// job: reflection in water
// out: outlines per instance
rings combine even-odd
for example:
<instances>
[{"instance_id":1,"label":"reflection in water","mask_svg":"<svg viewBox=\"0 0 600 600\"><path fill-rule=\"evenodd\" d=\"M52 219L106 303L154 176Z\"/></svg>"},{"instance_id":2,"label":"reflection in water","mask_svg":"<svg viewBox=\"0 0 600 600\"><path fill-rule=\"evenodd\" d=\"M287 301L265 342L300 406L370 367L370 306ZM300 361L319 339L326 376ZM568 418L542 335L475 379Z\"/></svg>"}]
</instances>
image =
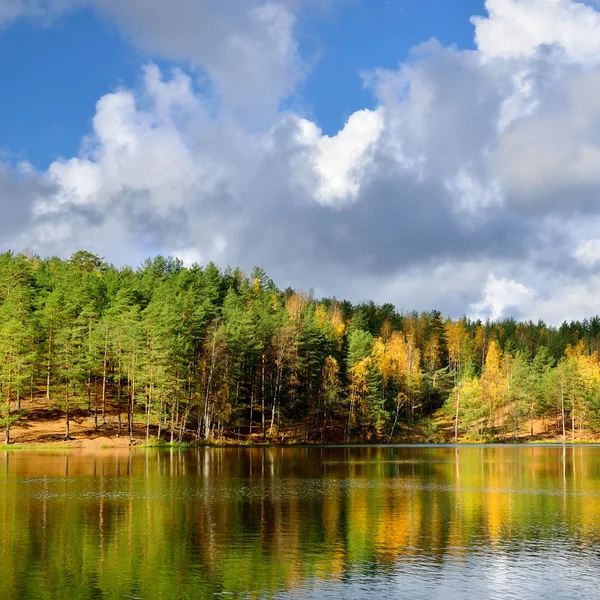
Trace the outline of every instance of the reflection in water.
<instances>
[{"instance_id":1,"label":"reflection in water","mask_svg":"<svg viewBox=\"0 0 600 600\"><path fill-rule=\"evenodd\" d=\"M0 598L213 598L223 594L243 598L399 597L422 598L463 598L467 592L485 597L569 597L596 596L600 531L600 448L590 447L399 447L214 449L120 452L104 451L98 455L63 452L0 453Z\"/></svg>"}]
</instances>

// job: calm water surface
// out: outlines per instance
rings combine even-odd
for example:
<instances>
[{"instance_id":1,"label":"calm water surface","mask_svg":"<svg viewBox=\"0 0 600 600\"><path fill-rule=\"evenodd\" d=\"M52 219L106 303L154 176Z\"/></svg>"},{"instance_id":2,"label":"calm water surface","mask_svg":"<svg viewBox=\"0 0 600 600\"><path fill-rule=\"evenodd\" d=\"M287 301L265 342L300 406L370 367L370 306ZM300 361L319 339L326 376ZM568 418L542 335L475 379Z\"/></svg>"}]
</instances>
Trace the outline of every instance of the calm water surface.
<instances>
[{"instance_id":1,"label":"calm water surface","mask_svg":"<svg viewBox=\"0 0 600 600\"><path fill-rule=\"evenodd\" d=\"M105 450L96 454L67 452L0 452L0 599L141 599L268 598L287 599L340 598L592 598L600 595L600 447L417 447L389 447L157 450L126 452Z\"/></svg>"}]
</instances>

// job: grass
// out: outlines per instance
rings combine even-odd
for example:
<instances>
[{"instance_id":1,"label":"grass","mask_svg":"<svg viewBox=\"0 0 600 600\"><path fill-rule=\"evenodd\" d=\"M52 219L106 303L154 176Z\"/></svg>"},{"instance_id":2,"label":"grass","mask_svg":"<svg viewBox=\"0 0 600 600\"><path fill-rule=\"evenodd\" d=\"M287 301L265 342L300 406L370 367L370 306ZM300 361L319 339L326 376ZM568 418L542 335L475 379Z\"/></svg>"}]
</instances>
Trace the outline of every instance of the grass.
<instances>
[{"instance_id":1,"label":"grass","mask_svg":"<svg viewBox=\"0 0 600 600\"><path fill-rule=\"evenodd\" d=\"M577 439L573 440L569 438L563 442L562 439L551 438L549 439L525 440L521 443L531 444L532 445L539 444L570 445L590 445L600 444L600 439Z\"/></svg>"},{"instance_id":2,"label":"grass","mask_svg":"<svg viewBox=\"0 0 600 600\"><path fill-rule=\"evenodd\" d=\"M17 443L10 445L0 445L0 451L8 451L31 450L68 450L75 449L71 446L69 446L62 444L53 444L25 445L21 445Z\"/></svg>"},{"instance_id":3,"label":"grass","mask_svg":"<svg viewBox=\"0 0 600 600\"><path fill-rule=\"evenodd\" d=\"M180 442L176 441L172 442L168 442L164 440L160 440L155 436L150 436L148 442L140 444L136 447L143 448L192 448L207 445L197 441L187 442Z\"/></svg>"}]
</instances>

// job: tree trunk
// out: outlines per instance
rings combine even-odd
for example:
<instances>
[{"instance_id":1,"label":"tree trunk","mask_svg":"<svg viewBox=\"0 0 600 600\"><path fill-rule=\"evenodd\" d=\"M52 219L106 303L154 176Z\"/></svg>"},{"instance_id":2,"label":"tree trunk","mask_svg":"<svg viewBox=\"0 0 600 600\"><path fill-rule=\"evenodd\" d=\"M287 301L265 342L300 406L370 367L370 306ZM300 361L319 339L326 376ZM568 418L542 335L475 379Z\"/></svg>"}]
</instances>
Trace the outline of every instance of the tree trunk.
<instances>
[{"instance_id":1,"label":"tree trunk","mask_svg":"<svg viewBox=\"0 0 600 600\"><path fill-rule=\"evenodd\" d=\"M534 405L533 402L530 406L530 433L532 439L534 435Z\"/></svg>"},{"instance_id":2,"label":"tree trunk","mask_svg":"<svg viewBox=\"0 0 600 600\"><path fill-rule=\"evenodd\" d=\"M102 426L106 425L106 398L107 378L107 374L108 340L108 325L105 331L105 343L104 347L103 368L102 398Z\"/></svg>"},{"instance_id":3,"label":"tree trunk","mask_svg":"<svg viewBox=\"0 0 600 600\"><path fill-rule=\"evenodd\" d=\"M401 402L400 402L399 398L397 398L396 403L396 409L394 421L389 435L387 443L389 444L391 442L397 423L399 415Z\"/></svg>"},{"instance_id":4,"label":"tree trunk","mask_svg":"<svg viewBox=\"0 0 600 600\"><path fill-rule=\"evenodd\" d=\"M128 418L129 436L132 441L133 439L134 430L133 423L133 419L135 396L135 370L136 356L135 351L132 354L131 380L130 383L130 396L128 406Z\"/></svg>"},{"instance_id":5,"label":"tree trunk","mask_svg":"<svg viewBox=\"0 0 600 600\"><path fill-rule=\"evenodd\" d=\"M89 320L88 331L88 355L87 360L91 360L92 350L92 321L91 316ZM92 379L91 370L92 372L91 365L88 368L88 411L92 410L91 409L91 384ZM97 413L95 416L96 426L97 429Z\"/></svg>"},{"instance_id":6,"label":"tree trunk","mask_svg":"<svg viewBox=\"0 0 600 600\"><path fill-rule=\"evenodd\" d=\"M263 351L262 356L261 383L261 390L262 412L262 430L263 440L266 440L265 409L265 387L264 383L265 379L265 356Z\"/></svg>"},{"instance_id":7,"label":"tree trunk","mask_svg":"<svg viewBox=\"0 0 600 600\"><path fill-rule=\"evenodd\" d=\"M150 406L152 399L153 384L152 381L152 371L151 374L151 382L148 391L146 395L146 434L145 433L146 445L149 441L150 419ZM160 414L159 417L160 420Z\"/></svg>"},{"instance_id":8,"label":"tree trunk","mask_svg":"<svg viewBox=\"0 0 600 600\"><path fill-rule=\"evenodd\" d=\"M8 445L10 444L10 383L7 391L6 410L6 418L5 439L5 444Z\"/></svg>"},{"instance_id":9,"label":"tree trunk","mask_svg":"<svg viewBox=\"0 0 600 600\"><path fill-rule=\"evenodd\" d=\"M459 419L460 397L460 386L457 391L457 402L456 406L455 423L455 440L454 438L455 443L458 443L458 429Z\"/></svg>"},{"instance_id":10,"label":"tree trunk","mask_svg":"<svg viewBox=\"0 0 600 600\"><path fill-rule=\"evenodd\" d=\"M170 443L173 444L174 440L174 435L176 424L176 420L178 413L178 399L176 391L177 382L174 382L174 387L173 392L174 398L172 404L171 420L170 437Z\"/></svg>"},{"instance_id":11,"label":"tree trunk","mask_svg":"<svg viewBox=\"0 0 600 600\"><path fill-rule=\"evenodd\" d=\"M95 381L94 390L94 428L96 432L98 429L98 398L97 381Z\"/></svg>"},{"instance_id":12,"label":"tree trunk","mask_svg":"<svg viewBox=\"0 0 600 600\"><path fill-rule=\"evenodd\" d=\"M276 381L273 400L271 420L270 433L270 438L272 437L274 425L276 408L278 399L278 395L281 387L281 383L282 371L281 361L279 361L277 372Z\"/></svg>"},{"instance_id":13,"label":"tree trunk","mask_svg":"<svg viewBox=\"0 0 600 600\"><path fill-rule=\"evenodd\" d=\"M252 389L250 401L250 409L249 430L249 440L251 443L252 439L253 417L254 397L254 381L252 384Z\"/></svg>"},{"instance_id":14,"label":"tree trunk","mask_svg":"<svg viewBox=\"0 0 600 600\"><path fill-rule=\"evenodd\" d=\"M561 373L561 407L562 425L562 429L563 445L566 441L565 417L564 391L564 374Z\"/></svg>"},{"instance_id":15,"label":"tree trunk","mask_svg":"<svg viewBox=\"0 0 600 600\"><path fill-rule=\"evenodd\" d=\"M274 431L275 414L276 408L276 402L275 397L272 406L271 422L269 435L269 439L271 442L273 437Z\"/></svg>"},{"instance_id":16,"label":"tree trunk","mask_svg":"<svg viewBox=\"0 0 600 600\"><path fill-rule=\"evenodd\" d=\"M212 409L210 405L212 386L212 381L216 365L216 349L217 333L216 328L213 334L213 341L211 353L211 359L209 371L207 379L204 410L204 437L208 440L211 436L211 431Z\"/></svg>"},{"instance_id":17,"label":"tree trunk","mask_svg":"<svg viewBox=\"0 0 600 600\"><path fill-rule=\"evenodd\" d=\"M189 413L190 408L188 406L185 411L183 417L183 419L180 425L179 432L179 437L178 439L179 443L182 443L185 430Z\"/></svg>"},{"instance_id":18,"label":"tree trunk","mask_svg":"<svg viewBox=\"0 0 600 600\"><path fill-rule=\"evenodd\" d=\"M70 382L67 380L65 387L65 439L67 442L70 438L70 434L69 411L69 388Z\"/></svg>"},{"instance_id":19,"label":"tree trunk","mask_svg":"<svg viewBox=\"0 0 600 600\"><path fill-rule=\"evenodd\" d=\"M6 395L6 426L5 439L6 445L10 445L10 424L11 408L10 404L12 381L12 360L13 356L12 349L9 356L8 373L8 377Z\"/></svg>"},{"instance_id":20,"label":"tree trunk","mask_svg":"<svg viewBox=\"0 0 600 600\"><path fill-rule=\"evenodd\" d=\"M87 396L88 404L87 408L88 412L91 412L91 371L88 371L87 390Z\"/></svg>"},{"instance_id":21,"label":"tree trunk","mask_svg":"<svg viewBox=\"0 0 600 600\"><path fill-rule=\"evenodd\" d=\"M51 399L50 390L51 362L52 346L53 341L52 334L52 327L50 327L49 334L48 346L47 369L46 393L46 399L49 400Z\"/></svg>"},{"instance_id":22,"label":"tree trunk","mask_svg":"<svg viewBox=\"0 0 600 600\"><path fill-rule=\"evenodd\" d=\"M574 381L572 384L572 392L571 413L572 440L574 443L575 437L575 398Z\"/></svg>"},{"instance_id":23,"label":"tree trunk","mask_svg":"<svg viewBox=\"0 0 600 600\"><path fill-rule=\"evenodd\" d=\"M120 437L122 431L121 414L121 405L122 383L122 347L121 344L119 348L118 371L117 402L117 436Z\"/></svg>"},{"instance_id":24,"label":"tree trunk","mask_svg":"<svg viewBox=\"0 0 600 600\"><path fill-rule=\"evenodd\" d=\"M161 440L162 434L162 419L161 415L163 414L164 407L163 394L161 389L161 392L159 400L159 417L158 422L157 439Z\"/></svg>"}]
</instances>

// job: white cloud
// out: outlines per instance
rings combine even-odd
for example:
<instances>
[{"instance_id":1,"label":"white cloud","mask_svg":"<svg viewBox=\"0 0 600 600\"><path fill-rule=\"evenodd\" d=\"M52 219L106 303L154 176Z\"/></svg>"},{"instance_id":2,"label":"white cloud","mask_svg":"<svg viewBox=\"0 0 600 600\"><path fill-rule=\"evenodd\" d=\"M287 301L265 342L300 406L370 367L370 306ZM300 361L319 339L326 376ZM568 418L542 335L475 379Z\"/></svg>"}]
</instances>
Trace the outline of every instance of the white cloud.
<instances>
[{"instance_id":1,"label":"white cloud","mask_svg":"<svg viewBox=\"0 0 600 600\"><path fill-rule=\"evenodd\" d=\"M512 59L532 56L542 45L558 45L563 49L567 57L572 61L597 63L600 59L600 15L594 8L569 0L486 0L485 5L490 17L473 17L472 21L476 28L475 40L483 59L505 58Z\"/></svg>"},{"instance_id":2,"label":"white cloud","mask_svg":"<svg viewBox=\"0 0 600 600\"><path fill-rule=\"evenodd\" d=\"M471 305L471 316L475 318L494 319L515 316L523 320L542 321L554 325L559 325L565 321L581 320L599 314L600 276L594 275L574 280L567 276L552 272L532 273L530 265L497 265L496 267L507 268L518 273L518 276L529 279L533 285L540 288L539 292L513 279L496 277L491 273L483 289L481 300Z\"/></svg>"},{"instance_id":3,"label":"white cloud","mask_svg":"<svg viewBox=\"0 0 600 600\"><path fill-rule=\"evenodd\" d=\"M239 118L256 120L270 117L275 113L281 100L294 91L296 84L303 75L303 71L294 34L296 18L291 5L284 1L264 0L221 0L217 1L173 0L167 3L162 0L89 0L100 10L106 14L144 51L178 61L183 61L206 70L222 103Z\"/></svg>"},{"instance_id":4,"label":"white cloud","mask_svg":"<svg viewBox=\"0 0 600 600\"><path fill-rule=\"evenodd\" d=\"M510 280L506 278L496 278L492 272L488 278L481 301L472 305L472 309L475 316L486 318L493 320L506 316L506 310L510 308L518 307L528 303L535 298L535 292L515 280Z\"/></svg>"},{"instance_id":5,"label":"white cloud","mask_svg":"<svg viewBox=\"0 0 600 600\"><path fill-rule=\"evenodd\" d=\"M513 194L516 201L532 206L563 205L563 207L595 205L593 190L600 186L600 109L594 99L600 91L600 68L581 70L566 69L559 76L549 75L545 83L546 88L536 92L538 106L529 116L519 119L500 135L490 160L490 165Z\"/></svg>"},{"instance_id":6,"label":"white cloud","mask_svg":"<svg viewBox=\"0 0 600 600\"><path fill-rule=\"evenodd\" d=\"M480 213L492 205L502 203L502 198L501 187L498 181L483 182L477 177L470 173L466 167L460 168L457 174L446 182L446 186L448 190L457 201L459 208L467 213Z\"/></svg>"},{"instance_id":7,"label":"white cloud","mask_svg":"<svg viewBox=\"0 0 600 600\"><path fill-rule=\"evenodd\" d=\"M498 129L501 134L513 123L519 119L532 115L539 105L539 101L535 98L535 87L531 72L525 68L514 73L511 82L513 87L512 91L501 104L499 120L498 121Z\"/></svg>"},{"instance_id":8,"label":"white cloud","mask_svg":"<svg viewBox=\"0 0 600 600\"><path fill-rule=\"evenodd\" d=\"M223 265L264 266L282 286L314 287L321 294L394 302L402 309L441 309L457 316L470 307L474 314L494 318L512 315L555 322L597 312L600 282L589 270L600 264L600 242L594 238L600 222L600 65L594 57L599 11L567 0L488 0L489 17L476 21L478 51L461 51L429 42L416 49L407 62L394 71L378 70L364 76L377 101L376 109L356 111L337 134L329 136L305 116L278 108L303 74L295 31L297 4L285 1L161 2L94 0L143 49L199 66L207 73L209 85L199 85L194 69L166 73L151 65L145 68L139 90L119 89L98 100L91 135L82 142L80 155L55 161L45 173L0 167L0 209L0 229L6 246L62 256L84 246L116 262L135 263L154 252L173 253L187 262L215 260ZM563 50L540 50L540 44L562 44ZM581 39L575 39L570 29L581 26Z\"/></svg>"},{"instance_id":9,"label":"white cloud","mask_svg":"<svg viewBox=\"0 0 600 600\"><path fill-rule=\"evenodd\" d=\"M581 241L575 252L575 257L584 265L590 267L600 264L600 240L596 239Z\"/></svg>"},{"instance_id":10,"label":"white cloud","mask_svg":"<svg viewBox=\"0 0 600 600\"><path fill-rule=\"evenodd\" d=\"M144 80L146 92L152 105L152 111L140 110L133 92L122 90L105 96L99 100L93 121L94 138L86 140L86 148L80 157L56 161L50 165L47 176L59 191L54 195L40 200L36 206L36 214L41 215L56 212L71 206L90 206L97 210L104 210L114 197L125 190L152 191L147 200L153 200L156 210L168 209L177 204L181 187L197 172L199 166L189 160L187 149L170 115L171 109L196 108L190 80L177 71L171 82L163 82L156 67L150 66L145 69ZM167 173L180 183L174 188L172 182L165 179Z\"/></svg>"},{"instance_id":11,"label":"white cloud","mask_svg":"<svg viewBox=\"0 0 600 600\"><path fill-rule=\"evenodd\" d=\"M564 321L579 320L599 314L600 278L595 276L585 280L561 285L552 290L547 292L545 297L526 307L524 314L532 320L542 319L549 323L558 325Z\"/></svg>"},{"instance_id":12,"label":"white cloud","mask_svg":"<svg viewBox=\"0 0 600 600\"><path fill-rule=\"evenodd\" d=\"M318 179L315 195L317 199L325 204L333 204L357 197L360 191L360 185L372 160L372 151L383 130L383 109L375 111L365 110L352 114L345 126L335 137L323 136L321 130L313 123L304 119L299 121L298 142L307 147L310 157L309 162Z\"/></svg>"},{"instance_id":13,"label":"white cloud","mask_svg":"<svg viewBox=\"0 0 600 600\"><path fill-rule=\"evenodd\" d=\"M115 23L127 38L149 55L183 63L208 75L208 81L222 107L240 119L256 124L270 121L276 113L282 100L294 93L297 83L306 75L306 68L300 58L295 33L297 5L287 0L147 0L0 0L0 26L9 24L19 18L27 18L42 22L48 22L65 13L84 8L95 10Z\"/></svg>"},{"instance_id":14,"label":"white cloud","mask_svg":"<svg viewBox=\"0 0 600 600\"><path fill-rule=\"evenodd\" d=\"M128 219L149 219L155 222L169 217L195 199L200 200L218 185L222 174L219 164L208 155L194 154L184 137L185 126L191 123L198 124L205 116L192 89L190 79L177 70L170 81L164 81L155 66L148 66L144 74L145 103L150 103L147 109L140 108L136 96L125 90L106 95L98 103L94 121L94 135L87 143L87 151L81 157L53 162L48 169L47 178L57 192L40 198L35 207L37 225L33 231L42 230L37 239L42 243L49 238L46 218L60 218L61 228L51 234L51 241L70 244L85 244L86 233L77 227L84 209L102 215L100 222L112 222L113 212L121 227L126 224L120 220L124 211L129 211ZM135 244L135 222L128 237ZM72 228L67 226L72 218Z\"/></svg>"}]
</instances>

